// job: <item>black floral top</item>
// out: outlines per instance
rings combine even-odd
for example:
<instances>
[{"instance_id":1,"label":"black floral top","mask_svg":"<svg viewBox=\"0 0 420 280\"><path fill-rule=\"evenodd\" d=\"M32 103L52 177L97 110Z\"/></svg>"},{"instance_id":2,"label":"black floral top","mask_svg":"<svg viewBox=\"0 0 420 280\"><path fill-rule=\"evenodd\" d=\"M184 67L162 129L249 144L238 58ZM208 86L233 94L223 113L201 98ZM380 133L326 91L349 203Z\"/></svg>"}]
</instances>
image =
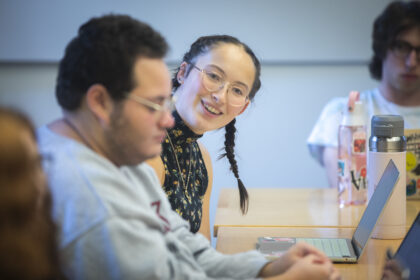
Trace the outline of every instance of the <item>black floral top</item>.
<instances>
[{"instance_id":1,"label":"black floral top","mask_svg":"<svg viewBox=\"0 0 420 280\"><path fill-rule=\"evenodd\" d=\"M208 175L200 149L196 140L202 136L195 134L191 129L186 126L176 111L173 114L175 121L175 126L167 131L170 138L166 137L162 145L163 147L161 157L165 170L165 178L163 188L170 202L173 209L186 220L190 222L191 232L197 232L200 228L202 216L202 201L208 185ZM175 153L179 163L179 168L176 160ZM171 145L171 141L175 149L174 151Z\"/></svg>"}]
</instances>

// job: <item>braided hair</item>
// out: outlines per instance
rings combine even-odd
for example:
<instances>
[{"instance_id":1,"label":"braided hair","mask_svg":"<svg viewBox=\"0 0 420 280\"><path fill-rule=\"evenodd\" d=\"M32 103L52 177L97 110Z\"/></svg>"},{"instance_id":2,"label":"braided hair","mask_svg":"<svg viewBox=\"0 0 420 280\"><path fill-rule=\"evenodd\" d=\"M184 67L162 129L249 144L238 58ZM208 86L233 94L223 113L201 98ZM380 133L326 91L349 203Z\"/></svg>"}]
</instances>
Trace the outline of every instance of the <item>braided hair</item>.
<instances>
[{"instance_id":1,"label":"braided hair","mask_svg":"<svg viewBox=\"0 0 420 280\"><path fill-rule=\"evenodd\" d=\"M260 62L251 49L245 44L234 37L227 35L213 35L211 36L204 36L197 39L191 46L189 51L183 56L183 61L190 65L195 63L197 57L206 53L220 44L231 44L242 47L247 54L249 55L253 62L255 67L255 75L253 84L249 95L249 99L252 100L261 86L260 76L261 70ZM247 213L249 200L247 191L239 176L238 168L234 153L235 139L235 134L236 130L235 125L236 119L233 119L230 123L225 126L225 132L224 153L220 154L218 160L226 156L230 164L230 169L237 180L240 197L240 207L243 214ZM175 73L172 80L173 84L173 90L176 91L180 85L180 83L177 78L180 68L178 68ZM188 66L186 70L186 75L188 75L192 68Z\"/></svg>"}]
</instances>

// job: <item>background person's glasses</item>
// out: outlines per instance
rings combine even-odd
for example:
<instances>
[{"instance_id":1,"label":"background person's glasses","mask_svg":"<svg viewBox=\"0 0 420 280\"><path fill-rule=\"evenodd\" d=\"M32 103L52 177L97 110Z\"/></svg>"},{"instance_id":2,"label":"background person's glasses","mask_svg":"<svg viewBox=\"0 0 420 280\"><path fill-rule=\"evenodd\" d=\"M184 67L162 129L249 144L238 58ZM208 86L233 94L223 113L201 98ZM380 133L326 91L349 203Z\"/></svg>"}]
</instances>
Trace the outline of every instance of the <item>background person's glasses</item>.
<instances>
[{"instance_id":1,"label":"background person's glasses","mask_svg":"<svg viewBox=\"0 0 420 280\"><path fill-rule=\"evenodd\" d=\"M394 54L398 57L403 59L407 59L407 58L411 53L414 50L416 54L416 58L419 63L420 61L420 45L419 47L415 47L413 46L409 43L405 41L399 40L395 40L391 45L390 47Z\"/></svg>"},{"instance_id":2,"label":"background person's glasses","mask_svg":"<svg viewBox=\"0 0 420 280\"><path fill-rule=\"evenodd\" d=\"M210 92L217 92L224 88L226 84L225 78L223 74L215 70L207 68L200 69L200 68L193 64L191 64L195 69L201 72L202 80L204 88ZM234 106L244 106L248 100L249 96L248 90L244 85L238 84L232 84L230 83L228 87L227 94L227 101L229 105Z\"/></svg>"},{"instance_id":3,"label":"background person's glasses","mask_svg":"<svg viewBox=\"0 0 420 280\"><path fill-rule=\"evenodd\" d=\"M163 100L162 104L158 104L144 98L137 95L132 94L127 97L134 101L145 106L146 107L152 112L156 114L160 117L164 112L168 112L172 113L175 109L175 101L176 101L174 96L171 96L167 98L163 99Z\"/></svg>"}]
</instances>

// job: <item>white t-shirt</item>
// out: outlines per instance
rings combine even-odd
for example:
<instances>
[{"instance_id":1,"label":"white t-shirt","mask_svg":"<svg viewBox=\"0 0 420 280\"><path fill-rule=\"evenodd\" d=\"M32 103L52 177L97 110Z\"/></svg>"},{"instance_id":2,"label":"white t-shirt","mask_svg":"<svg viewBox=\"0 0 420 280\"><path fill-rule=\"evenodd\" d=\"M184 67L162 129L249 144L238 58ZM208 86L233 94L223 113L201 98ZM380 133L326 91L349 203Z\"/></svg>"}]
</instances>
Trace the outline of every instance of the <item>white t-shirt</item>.
<instances>
[{"instance_id":1,"label":"white t-shirt","mask_svg":"<svg viewBox=\"0 0 420 280\"><path fill-rule=\"evenodd\" d=\"M347 97L333 98L324 108L311 133L307 141L308 146L312 156L322 164L322 151L324 147L337 147L338 135L338 128L342 118L342 115L347 106L348 101ZM370 137L370 122L373 115L385 115L383 114L399 115L403 116L405 129L420 129L420 107L403 107L387 101L381 94L377 88L369 91L365 91L360 94L360 99L364 104L366 112L366 118L365 122L367 126L368 133L368 137Z\"/></svg>"}]
</instances>

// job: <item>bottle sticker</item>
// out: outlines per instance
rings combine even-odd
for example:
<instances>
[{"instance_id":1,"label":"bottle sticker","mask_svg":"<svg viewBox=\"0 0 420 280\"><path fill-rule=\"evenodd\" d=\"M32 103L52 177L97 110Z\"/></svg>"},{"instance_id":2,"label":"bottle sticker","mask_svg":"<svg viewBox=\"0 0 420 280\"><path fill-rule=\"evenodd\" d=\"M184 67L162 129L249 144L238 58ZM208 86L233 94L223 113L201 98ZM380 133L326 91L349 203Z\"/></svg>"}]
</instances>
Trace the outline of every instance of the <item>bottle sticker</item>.
<instances>
[{"instance_id":1,"label":"bottle sticker","mask_svg":"<svg viewBox=\"0 0 420 280\"><path fill-rule=\"evenodd\" d=\"M366 166L364 166L358 170L351 170L351 180L352 184L356 190L361 191L361 190L365 190L367 188L366 173L367 175Z\"/></svg>"},{"instance_id":2,"label":"bottle sticker","mask_svg":"<svg viewBox=\"0 0 420 280\"><path fill-rule=\"evenodd\" d=\"M411 180L407 180L406 193L407 196L411 196L415 194L416 192L416 181L413 179L409 179Z\"/></svg>"},{"instance_id":3,"label":"bottle sticker","mask_svg":"<svg viewBox=\"0 0 420 280\"><path fill-rule=\"evenodd\" d=\"M338 175L343 177L344 175L345 166L345 162L342 160L338 160Z\"/></svg>"},{"instance_id":4,"label":"bottle sticker","mask_svg":"<svg viewBox=\"0 0 420 280\"><path fill-rule=\"evenodd\" d=\"M416 166L417 165L417 161L416 157L414 153L410 151L407 151L406 156L406 170L409 171L413 170Z\"/></svg>"},{"instance_id":5,"label":"bottle sticker","mask_svg":"<svg viewBox=\"0 0 420 280\"><path fill-rule=\"evenodd\" d=\"M360 132L355 132L353 135L353 146L352 144L353 151L351 151L355 154L361 154L366 152L366 133L363 131L358 131Z\"/></svg>"},{"instance_id":6,"label":"bottle sticker","mask_svg":"<svg viewBox=\"0 0 420 280\"><path fill-rule=\"evenodd\" d=\"M407 187L406 192L408 199L420 199L420 129L413 129L411 130L405 130L405 134L407 142L406 163L406 171L407 181L406 183Z\"/></svg>"}]
</instances>

